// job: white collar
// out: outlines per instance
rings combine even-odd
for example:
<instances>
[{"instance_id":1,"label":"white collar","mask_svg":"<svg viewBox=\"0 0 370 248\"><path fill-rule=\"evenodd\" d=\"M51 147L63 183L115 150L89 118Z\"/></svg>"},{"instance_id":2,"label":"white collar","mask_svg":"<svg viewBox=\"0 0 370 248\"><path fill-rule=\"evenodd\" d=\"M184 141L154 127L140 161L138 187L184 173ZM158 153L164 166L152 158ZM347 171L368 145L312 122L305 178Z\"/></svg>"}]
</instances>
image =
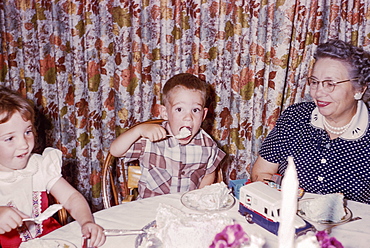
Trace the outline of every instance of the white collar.
<instances>
[{"instance_id":1,"label":"white collar","mask_svg":"<svg viewBox=\"0 0 370 248\"><path fill-rule=\"evenodd\" d=\"M363 101L359 100L357 104L357 110L351 125L348 128L343 134L339 136L340 138L349 140L353 140L361 138L366 132L369 124L369 113L367 107ZM311 125L318 128L325 130L323 123L324 117L319 111L317 106L312 112L311 117Z\"/></svg>"},{"instance_id":2,"label":"white collar","mask_svg":"<svg viewBox=\"0 0 370 248\"><path fill-rule=\"evenodd\" d=\"M0 173L0 181L11 183L12 183L18 180L21 180L22 178L31 177L38 171L38 164L32 160L38 159L36 158L38 157L34 155L36 154L32 154L28 161L27 165L24 169L8 171L4 171Z\"/></svg>"}]
</instances>

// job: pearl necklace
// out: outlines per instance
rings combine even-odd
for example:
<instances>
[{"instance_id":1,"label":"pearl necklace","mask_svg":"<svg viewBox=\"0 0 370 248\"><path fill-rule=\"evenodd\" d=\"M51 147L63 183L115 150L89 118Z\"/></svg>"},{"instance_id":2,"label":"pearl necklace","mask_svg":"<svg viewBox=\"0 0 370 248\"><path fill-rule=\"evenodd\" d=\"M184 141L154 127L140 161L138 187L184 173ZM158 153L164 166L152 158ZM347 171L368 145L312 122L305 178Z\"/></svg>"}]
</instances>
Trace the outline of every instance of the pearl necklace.
<instances>
[{"instance_id":1,"label":"pearl necklace","mask_svg":"<svg viewBox=\"0 0 370 248\"><path fill-rule=\"evenodd\" d=\"M332 126L327 122L325 116L324 118L324 122L323 122L325 129L329 132L333 134L340 135L344 133L348 128L351 124L354 118L354 116L353 116L350 122L347 124L341 127L334 127Z\"/></svg>"}]
</instances>

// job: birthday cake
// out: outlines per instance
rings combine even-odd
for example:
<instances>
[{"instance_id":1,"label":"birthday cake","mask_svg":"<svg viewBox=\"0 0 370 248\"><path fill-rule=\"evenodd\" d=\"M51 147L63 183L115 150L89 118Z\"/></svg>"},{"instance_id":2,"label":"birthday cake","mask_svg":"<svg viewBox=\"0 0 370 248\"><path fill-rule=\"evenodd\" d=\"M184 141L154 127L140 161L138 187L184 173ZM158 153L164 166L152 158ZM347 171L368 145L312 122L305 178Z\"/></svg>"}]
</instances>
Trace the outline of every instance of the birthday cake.
<instances>
[{"instance_id":1,"label":"birthday cake","mask_svg":"<svg viewBox=\"0 0 370 248\"><path fill-rule=\"evenodd\" d=\"M265 242L264 238L254 235L250 238L243 230L239 224L235 223L233 219L227 216L227 214L223 212L214 213L194 214L184 213L184 212L169 205L161 204L157 211L156 222L156 226L148 230L147 237L144 237L139 247L142 248L151 247L153 240L153 235L159 239L163 248L190 248L188 247L197 248L222 247L237 247L233 245L238 244L238 247L251 247L258 248L262 247ZM225 246L225 244L231 240L233 246ZM219 246L222 242L223 246Z\"/></svg>"},{"instance_id":2,"label":"birthday cake","mask_svg":"<svg viewBox=\"0 0 370 248\"><path fill-rule=\"evenodd\" d=\"M157 210L156 223L156 228L152 230L155 234L163 243L163 248L171 248L175 247L180 248L184 247L201 248L209 247L214 237L217 233L222 231L225 226L233 224L233 220L223 213L213 214L205 213L207 214L188 214L171 206L161 204Z\"/></svg>"},{"instance_id":3,"label":"birthday cake","mask_svg":"<svg viewBox=\"0 0 370 248\"><path fill-rule=\"evenodd\" d=\"M295 242L295 248L344 248L340 241L338 241L335 237L331 237L326 231L319 231L315 233L309 232L305 235L298 237Z\"/></svg>"}]
</instances>

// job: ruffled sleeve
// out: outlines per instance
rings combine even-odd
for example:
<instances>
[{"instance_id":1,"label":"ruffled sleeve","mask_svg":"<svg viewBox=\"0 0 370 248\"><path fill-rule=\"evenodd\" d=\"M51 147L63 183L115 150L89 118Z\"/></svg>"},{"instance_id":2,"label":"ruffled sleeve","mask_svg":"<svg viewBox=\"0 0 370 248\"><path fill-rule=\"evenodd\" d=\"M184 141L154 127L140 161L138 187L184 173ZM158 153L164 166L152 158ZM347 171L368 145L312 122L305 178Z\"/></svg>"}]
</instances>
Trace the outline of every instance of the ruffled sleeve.
<instances>
[{"instance_id":1,"label":"ruffled sleeve","mask_svg":"<svg viewBox=\"0 0 370 248\"><path fill-rule=\"evenodd\" d=\"M62 177L61 171L62 163L62 152L57 149L49 147L45 149L41 156L40 154L38 159L39 167L39 173L42 174L42 179L38 177L34 182L34 190L41 191L46 190L48 193L58 179ZM37 180L40 179L40 181Z\"/></svg>"}]
</instances>

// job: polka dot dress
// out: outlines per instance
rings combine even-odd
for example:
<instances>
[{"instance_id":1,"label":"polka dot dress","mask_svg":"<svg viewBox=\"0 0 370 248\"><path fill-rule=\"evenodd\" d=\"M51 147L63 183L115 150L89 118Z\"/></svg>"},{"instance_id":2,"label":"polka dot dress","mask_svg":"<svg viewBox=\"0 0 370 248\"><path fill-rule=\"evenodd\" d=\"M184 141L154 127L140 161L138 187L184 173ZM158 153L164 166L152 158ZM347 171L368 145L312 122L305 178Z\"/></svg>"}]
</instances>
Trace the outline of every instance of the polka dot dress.
<instances>
[{"instance_id":1,"label":"polka dot dress","mask_svg":"<svg viewBox=\"0 0 370 248\"><path fill-rule=\"evenodd\" d=\"M339 138L330 141L329 135L322 129L313 127L310 122L311 114L316 105L312 102L306 102L293 105L286 109L278 121L275 127L264 141L260 151L260 155L269 162L275 163L279 163L278 173L283 175L287 165L287 156L293 156L296 167L300 186L307 192L321 194L338 193L343 193L346 198L352 200L370 204L370 133L369 129L366 130L365 135L358 139L352 140L347 140Z\"/></svg>"}]
</instances>

